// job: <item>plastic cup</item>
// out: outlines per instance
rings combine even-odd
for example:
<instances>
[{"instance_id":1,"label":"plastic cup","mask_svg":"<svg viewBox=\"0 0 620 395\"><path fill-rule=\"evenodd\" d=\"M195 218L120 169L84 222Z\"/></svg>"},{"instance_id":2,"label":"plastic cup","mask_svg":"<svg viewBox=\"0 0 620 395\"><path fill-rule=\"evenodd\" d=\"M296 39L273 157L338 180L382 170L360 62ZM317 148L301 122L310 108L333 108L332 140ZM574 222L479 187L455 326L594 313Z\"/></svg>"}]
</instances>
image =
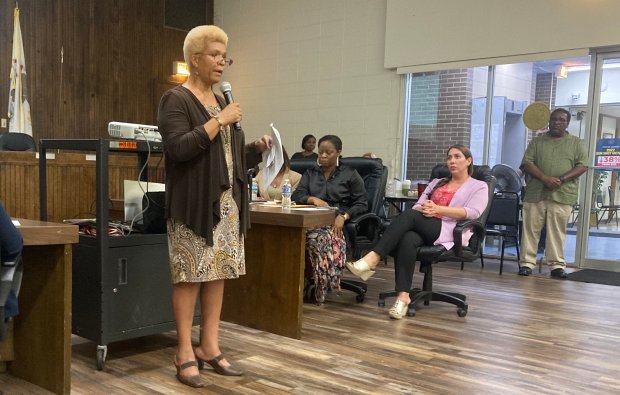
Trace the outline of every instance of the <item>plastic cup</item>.
<instances>
[{"instance_id":1,"label":"plastic cup","mask_svg":"<svg viewBox=\"0 0 620 395\"><path fill-rule=\"evenodd\" d=\"M395 180L394 183L394 191L396 195L402 193L402 182L397 180Z\"/></svg>"},{"instance_id":2,"label":"plastic cup","mask_svg":"<svg viewBox=\"0 0 620 395\"><path fill-rule=\"evenodd\" d=\"M402 183L402 189L401 189L403 197L404 196L408 196L409 191L411 188L411 181L409 180L403 180Z\"/></svg>"}]
</instances>

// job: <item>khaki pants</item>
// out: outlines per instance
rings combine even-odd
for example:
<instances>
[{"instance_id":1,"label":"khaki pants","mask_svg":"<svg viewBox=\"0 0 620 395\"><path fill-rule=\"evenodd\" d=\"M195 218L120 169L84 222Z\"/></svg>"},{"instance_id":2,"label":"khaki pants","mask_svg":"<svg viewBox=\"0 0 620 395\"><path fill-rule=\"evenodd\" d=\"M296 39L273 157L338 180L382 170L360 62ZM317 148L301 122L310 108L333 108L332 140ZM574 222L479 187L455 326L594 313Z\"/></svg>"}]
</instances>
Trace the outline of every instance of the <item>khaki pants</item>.
<instances>
[{"instance_id":1,"label":"khaki pants","mask_svg":"<svg viewBox=\"0 0 620 395\"><path fill-rule=\"evenodd\" d=\"M536 259L538 243L542 227L546 224L546 238L545 253L548 265L551 271L558 268L565 268L566 264L564 256L564 250L566 234L566 228L572 209L571 205L557 203L551 200L546 200L536 203L531 203L525 202L522 210L523 222L521 245L521 266L532 268L536 267Z\"/></svg>"}]
</instances>

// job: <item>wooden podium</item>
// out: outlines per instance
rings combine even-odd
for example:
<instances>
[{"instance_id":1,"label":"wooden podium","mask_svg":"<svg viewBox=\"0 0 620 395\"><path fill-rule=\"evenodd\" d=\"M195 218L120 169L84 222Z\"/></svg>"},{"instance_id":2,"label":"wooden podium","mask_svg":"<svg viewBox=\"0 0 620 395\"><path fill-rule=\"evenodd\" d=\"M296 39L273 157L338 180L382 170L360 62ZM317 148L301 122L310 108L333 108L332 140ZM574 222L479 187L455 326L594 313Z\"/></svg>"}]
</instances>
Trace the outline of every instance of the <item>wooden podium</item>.
<instances>
[{"instance_id":1,"label":"wooden podium","mask_svg":"<svg viewBox=\"0 0 620 395\"><path fill-rule=\"evenodd\" d=\"M302 324L306 229L333 223L336 213L332 210L308 210L292 209L286 212L280 207L273 207L257 204L251 204L251 228L245 241L246 275L234 280L226 281L222 316L223 320L300 340Z\"/></svg>"},{"instance_id":2,"label":"wooden podium","mask_svg":"<svg viewBox=\"0 0 620 395\"><path fill-rule=\"evenodd\" d=\"M23 279L19 297L20 314L14 320L14 337L15 359L9 363L9 370L11 374L58 394L70 394L71 344L71 333L72 243L78 243L78 226L22 219L17 219L20 224L18 228L24 240L23 259Z\"/></svg>"}]
</instances>

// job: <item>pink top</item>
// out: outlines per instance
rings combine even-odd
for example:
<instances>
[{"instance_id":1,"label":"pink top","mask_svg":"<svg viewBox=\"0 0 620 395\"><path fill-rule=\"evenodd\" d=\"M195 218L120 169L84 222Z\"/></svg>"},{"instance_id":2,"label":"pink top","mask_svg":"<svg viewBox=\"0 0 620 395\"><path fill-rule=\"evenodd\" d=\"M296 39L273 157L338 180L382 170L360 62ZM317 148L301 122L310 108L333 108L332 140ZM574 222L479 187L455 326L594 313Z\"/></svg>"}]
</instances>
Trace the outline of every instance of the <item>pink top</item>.
<instances>
[{"instance_id":1,"label":"pink top","mask_svg":"<svg viewBox=\"0 0 620 395\"><path fill-rule=\"evenodd\" d=\"M430 199L437 205L442 206L449 206L450 203L453 197L457 190L451 191L449 190L448 183L435 191ZM444 216L440 214L436 214L435 217L437 218L441 218Z\"/></svg>"},{"instance_id":2,"label":"pink top","mask_svg":"<svg viewBox=\"0 0 620 395\"><path fill-rule=\"evenodd\" d=\"M467 219L475 219L479 217L486 207L489 199L488 190L488 186L485 182L469 177L467 180L454 194L448 205L450 207L461 207L465 209ZM453 237L453 231L458 220L445 216L440 220L442 221L440 234L438 239L433 243L436 245L443 245L448 251L454 246ZM434 179L430 183L413 208L414 209L423 204L427 199L426 192L430 191L441 179ZM469 240L472 234L471 230L466 229L462 235L462 246L468 245Z\"/></svg>"}]
</instances>

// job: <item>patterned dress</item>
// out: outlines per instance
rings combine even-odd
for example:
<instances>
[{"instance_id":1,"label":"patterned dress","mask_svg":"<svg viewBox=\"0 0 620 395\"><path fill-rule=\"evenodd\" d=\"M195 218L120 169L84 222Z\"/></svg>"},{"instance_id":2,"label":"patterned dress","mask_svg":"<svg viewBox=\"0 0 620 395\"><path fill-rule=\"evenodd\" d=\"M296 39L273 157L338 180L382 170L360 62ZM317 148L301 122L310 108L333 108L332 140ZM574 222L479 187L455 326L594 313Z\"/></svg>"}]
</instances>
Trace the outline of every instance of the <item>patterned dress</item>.
<instances>
[{"instance_id":1,"label":"patterned dress","mask_svg":"<svg viewBox=\"0 0 620 395\"><path fill-rule=\"evenodd\" d=\"M326 295L329 291L336 290L340 291L340 279L343 267L346 260L346 243L344 237L339 237L335 236L331 226L323 226L307 230L306 235L306 273L305 277L313 282L314 288L314 302L321 305L324 301ZM306 297L311 299L312 293Z\"/></svg>"},{"instance_id":2,"label":"patterned dress","mask_svg":"<svg viewBox=\"0 0 620 395\"><path fill-rule=\"evenodd\" d=\"M240 232L239 210L233 198L231 187L220 196L220 220L213 230L213 246L206 245L206 239L196 234L183 223L170 218L167 223L170 261L172 280L173 284L181 282L201 282L228 279L233 279L245 274L245 256L243 236ZM233 162L230 127L226 127L221 133L230 183L233 184ZM205 106L211 116L215 115L222 110L218 106Z\"/></svg>"}]
</instances>

